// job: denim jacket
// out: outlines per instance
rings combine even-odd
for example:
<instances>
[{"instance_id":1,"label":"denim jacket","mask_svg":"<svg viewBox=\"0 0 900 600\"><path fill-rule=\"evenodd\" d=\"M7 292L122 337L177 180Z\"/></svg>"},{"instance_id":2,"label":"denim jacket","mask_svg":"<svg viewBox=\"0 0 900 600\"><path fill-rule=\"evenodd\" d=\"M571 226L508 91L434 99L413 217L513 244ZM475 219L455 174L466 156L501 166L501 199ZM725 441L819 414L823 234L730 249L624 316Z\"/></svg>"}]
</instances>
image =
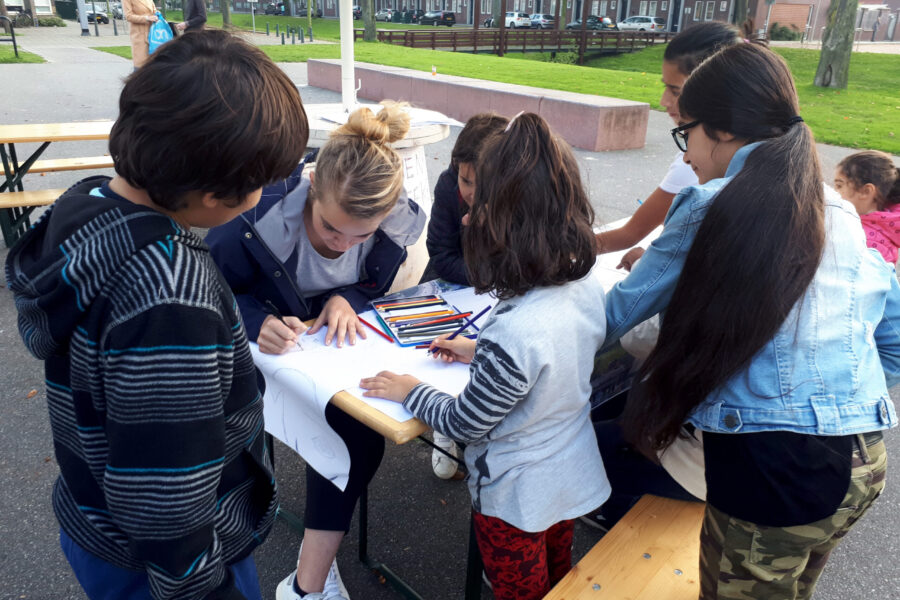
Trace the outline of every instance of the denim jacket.
<instances>
[{"instance_id":1,"label":"denim jacket","mask_svg":"<svg viewBox=\"0 0 900 600\"><path fill-rule=\"evenodd\" d=\"M860 220L852 206L826 186L825 213L826 240L821 263L808 288L775 335L745 367L695 408L688 420L701 430L724 433L743 433L778 430L819 435L843 435L891 428L897 424L897 416L887 389L900 381L900 289L895 270L866 246ZM661 235L652 243L629 276L614 287L606 297L607 345L647 318L664 311L669 302L698 228L717 193L739 172L750 153L760 145L756 142L738 150L729 165L725 177L683 190L673 201Z\"/></svg>"}]
</instances>

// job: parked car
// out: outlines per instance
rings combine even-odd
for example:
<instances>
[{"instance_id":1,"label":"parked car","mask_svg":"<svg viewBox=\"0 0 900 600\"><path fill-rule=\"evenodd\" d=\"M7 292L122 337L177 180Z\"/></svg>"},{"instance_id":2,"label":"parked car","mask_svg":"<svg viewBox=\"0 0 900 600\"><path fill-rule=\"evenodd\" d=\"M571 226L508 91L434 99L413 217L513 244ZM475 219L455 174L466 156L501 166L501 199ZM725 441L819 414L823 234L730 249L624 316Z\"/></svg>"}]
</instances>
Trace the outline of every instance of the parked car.
<instances>
[{"instance_id":1,"label":"parked car","mask_svg":"<svg viewBox=\"0 0 900 600\"><path fill-rule=\"evenodd\" d=\"M120 2L113 2L109 4L114 19L123 19L124 17L122 6Z\"/></svg>"},{"instance_id":2,"label":"parked car","mask_svg":"<svg viewBox=\"0 0 900 600\"><path fill-rule=\"evenodd\" d=\"M446 11L429 11L419 18L419 24L424 25L432 25L436 26L441 25L445 25L451 28L456 22L456 16L454 12Z\"/></svg>"},{"instance_id":3,"label":"parked car","mask_svg":"<svg viewBox=\"0 0 900 600\"><path fill-rule=\"evenodd\" d=\"M392 9L380 9L375 15L374 20L379 21L390 22L392 19Z\"/></svg>"},{"instance_id":4,"label":"parked car","mask_svg":"<svg viewBox=\"0 0 900 600\"><path fill-rule=\"evenodd\" d=\"M552 14L531 14L531 27L541 29L553 29L555 26L555 21Z\"/></svg>"},{"instance_id":5,"label":"parked car","mask_svg":"<svg viewBox=\"0 0 900 600\"><path fill-rule=\"evenodd\" d=\"M96 16L92 9L88 8L86 11L87 23L94 23L96 19L97 23L107 24L109 23L109 19L108 15L104 12L100 11L96 11ZM78 13L76 9L76 20L78 17Z\"/></svg>"},{"instance_id":6,"label":"parked car","mask_svg":"<svg viewBox=\"0 0 900 600\"><path fill-rule=\"evenodd\" d=\"M506 27L511 29L520 28L531 28L531 19L528 13L511 11L513 12L507 12L505 17Z\"/></svg>"},{"instance_id":7,"label":"parked car","mask_svg":"<svg viewBox=\"0 0 900 600\"><path fill-rule=\"evenodd\" d=\"M359 5L355 5L352 7L352 11L353 19L356 20L362 19L362 13L361 8Z\"/></svg>"},{"instance_id":8,"label":"parked car","mask_svg":"<svg viewBox=\"0 0 900 600\"><path fill-rule=\"evenodd\" d=\"M660 17L640 16L632 16L618 23L618 29L623 30L654 31L665 31L666 25L665 19Z\"/></svg>"},{"instance_id":9,"label":"parked car","mask_svg":"<svg viewBox=\"0 0 900 600\"><path fill-rule=\"evenodd\" d=\"M298 10L297 17L307 17L307 8L303 7ZM321 18L323 15L322 9L317 7L312 15L317 18Z\"/></svg>"},{"instance_id":10,"label":"parked car","mask_svg":"<svg viewBox=\"0 0 900 600\"><path fill-rule=\"evenodd\" d=\"M595 15L591 15L588 17L586 29L589 30L616 30L617 28L616 24L608 17L599 17ZM569 30L577 30L582 28L582 21L579 19L576 20L567 24L565 28Z\"/></svg>"},{"instance_id":11,"label":"parked car","mask_svg":"<svg viewBox=\"0 0 900 600\"><path fill-rule=\"evenodd\" d=\"M264 14L269 15L281 15L285 14L285 7L284 2L275 3L271 2L266 5L264 10Z\"/></svg>"}]
</instances>

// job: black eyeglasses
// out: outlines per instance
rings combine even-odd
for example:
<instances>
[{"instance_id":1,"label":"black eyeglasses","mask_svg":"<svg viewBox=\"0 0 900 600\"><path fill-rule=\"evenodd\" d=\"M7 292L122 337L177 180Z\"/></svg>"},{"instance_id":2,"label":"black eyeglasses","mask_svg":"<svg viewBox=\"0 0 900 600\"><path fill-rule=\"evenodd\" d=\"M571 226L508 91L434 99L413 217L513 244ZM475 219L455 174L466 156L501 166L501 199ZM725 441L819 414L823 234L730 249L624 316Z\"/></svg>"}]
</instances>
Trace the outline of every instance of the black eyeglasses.
<instances>
[{"instance_id":1,"label":"black eyeglasses","mask_svg":"<svg viewBox=\"0 0 900 600\"><path fill-rule=\"evenodd\" d=\"M695 120L695 121L682 125L671 130L671 134L676 145L682 152L687 152L688 130L700 124L700 120Z\"/></svg>"}]
</instances>

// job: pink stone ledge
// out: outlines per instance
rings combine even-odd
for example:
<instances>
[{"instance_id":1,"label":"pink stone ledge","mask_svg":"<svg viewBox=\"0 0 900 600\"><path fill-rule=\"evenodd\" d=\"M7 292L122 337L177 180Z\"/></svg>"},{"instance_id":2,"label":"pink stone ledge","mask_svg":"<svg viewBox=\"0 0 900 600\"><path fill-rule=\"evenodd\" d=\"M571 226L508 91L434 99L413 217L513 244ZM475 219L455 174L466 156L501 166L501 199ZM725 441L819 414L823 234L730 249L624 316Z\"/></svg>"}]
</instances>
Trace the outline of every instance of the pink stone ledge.
<instances>
[{"instance_id":1,"label":"pink stone ledge","mask_svg":"<svg viewBox=\"0 0 900 600\"><path fill-rule=\"evenodd\" d=\"M574 147L594 151L628 150L642 148L645 143L650 106L645 103L593 95L561 91L447 75L439 75L409 69L356 62L355 77L361 85L358 98L377 101L384 99L407 101L414 106L438 111L462 122L479 112L493 112L510 117L522 111L537 113L546 119L552 128ZM335 59L311 59L307 63L309 85L340 92L340 61Z\"/></svg>"}]
</instances>

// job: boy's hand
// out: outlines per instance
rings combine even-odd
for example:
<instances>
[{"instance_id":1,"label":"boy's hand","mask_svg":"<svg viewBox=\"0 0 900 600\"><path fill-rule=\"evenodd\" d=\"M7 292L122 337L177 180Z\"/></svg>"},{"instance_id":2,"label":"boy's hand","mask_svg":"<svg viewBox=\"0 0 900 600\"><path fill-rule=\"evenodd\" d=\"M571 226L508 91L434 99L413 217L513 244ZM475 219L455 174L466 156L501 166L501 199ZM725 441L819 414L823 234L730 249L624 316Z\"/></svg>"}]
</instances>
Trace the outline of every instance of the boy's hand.
<instances>
[{"instance_id":1,"label":"boy's hand","mask_svg":"<svg viewBox=\"0 0 900 600\"><path fill-rule=\"evenodd\" d=\"M410 375L400 375L387 371L382 371L374 377L361 379L359 386L366 390L363 396L381 398L400 403L402 403L413 388L421 382L416 378Z\"/></svg>"},{"instance_id":2,"label":"boy's hand","mask_svg":"<svg viewBox=\"0 0 900 600\"><path fill-rule=\"evenodd\" d=\"M642 247L635 247L625 253L616 268L618 269L623 268L630 272L634 264L641 258L645 251Z\"/></svg>"},{"instance_id":3,"label":"boy's hand","mask_svg":"<svg viewBox=\"0 0 900 600\"><path fill-rule=\"evenodd\" d=\"M177 23L175 26L178 31L184 31L186 27L186 22L179 22L181 23Z\"/></svg>"},{"instance_id":4,"label":"boy's hand","mask_svg":"<svg viewBox=\"0 0 900 600\"><path fill-rule=\"evenodd\" d=\"M306 333L310 335L317 333L324 325L328 324L328 331L324 341L325 345L329 345L332 339L336 339L336 346L341 348L346 337L350 344L355 346L357 333L361 338L366 339L365 329L358 319L355 312L347 300L336 294L329 299L313 325Z\"/></svg>"},{"instance_id":5,"label":"boy's hand","mask_svg":"<svg viewBox=\"0 0 900 600\"><path fill-rule=\"evenodd\" d=\"M476 341L465 337L460 336L452 340L448 340L449 334L444 334L433 341L429 348L435 359L439 359L449 363L452 362L470 363L474 355L476 345Z\"/></svg>"},{"instance_id":6,"label":"boy's hand","mask_svg":"<svg viewBox=\"0 0 900 600\"><path fill-rule=\"evenodd\" d=\"M262 323L257 341L261 352L268 354L283 354L294 346L297 342L298 338L307 328L297 317L291 316L284 317L285 324L273 315L268 315Z\"/></svg>"}]
</instances>

